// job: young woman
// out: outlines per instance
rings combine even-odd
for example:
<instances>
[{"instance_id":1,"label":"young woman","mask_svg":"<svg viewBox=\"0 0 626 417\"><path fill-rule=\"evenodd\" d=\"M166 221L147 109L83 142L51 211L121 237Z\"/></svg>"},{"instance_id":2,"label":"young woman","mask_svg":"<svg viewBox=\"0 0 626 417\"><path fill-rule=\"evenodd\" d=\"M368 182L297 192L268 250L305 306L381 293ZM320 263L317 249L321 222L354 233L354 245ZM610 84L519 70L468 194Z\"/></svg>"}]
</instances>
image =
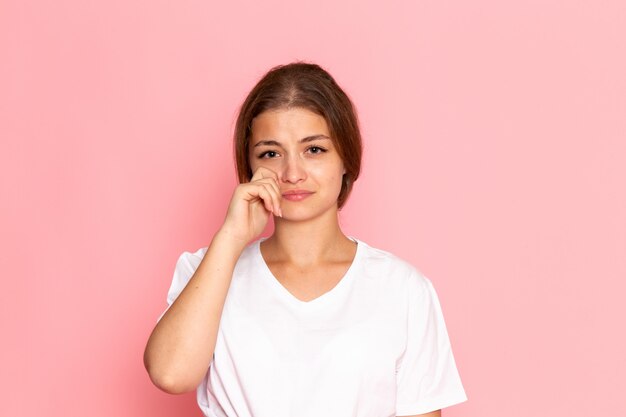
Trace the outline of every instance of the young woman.
<instances>
[{"instance_id":1,"label":"young woman","mask_svg":"<svg viewBox=\"0 0 626 417\"><path fill-rule=\"evenodd\" d=\"M344 204L360 171L361 138L352 102L326 71L314 64L296 63L274 68L259 81L242 105L235 129L235 153L240 184L235 189L223 224L208 246L193 253L183 252L177 263L168 297L169 306L150 336L145 353L144 362L154 384L168 393L183 393L197 388L199 406L207 417L387 417L413 415L440 416L440 409L466 400L465 394L456 368L438 299L431 282L407 262L341 232L337 213ZM274 232L270 238L253 241L264 229L271 215L274 219Z\"/></svg>"}]
</instances>

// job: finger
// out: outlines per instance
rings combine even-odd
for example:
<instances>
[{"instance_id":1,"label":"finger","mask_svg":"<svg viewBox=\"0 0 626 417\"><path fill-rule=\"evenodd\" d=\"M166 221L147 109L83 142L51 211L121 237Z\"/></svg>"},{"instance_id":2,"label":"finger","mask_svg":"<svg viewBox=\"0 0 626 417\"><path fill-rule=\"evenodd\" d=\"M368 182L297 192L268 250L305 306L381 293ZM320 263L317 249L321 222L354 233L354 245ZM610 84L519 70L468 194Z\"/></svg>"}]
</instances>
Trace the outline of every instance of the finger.
<instances>
[{"instance_id":1,"label":"finger","mask_svg":"<svg viewBox=\"0 0 626 417\"><path fill-rule=\"evenodd\" d=\"M267 179L258 180L257 182L261 183L266 184L272 187L272 188L275 192L278 198L279 203L280 201L281 196L282 197L279 185L277 181L275 179L271 178L265 178Z\"/></svg>"},{"instance_id":2,"label":"finger","mask_svg":"<svg viewBox=\"0 0 626 417\"><path fill-rule=\"evenodd\" d=\"M258 191L257 192L260 199L261 199L266 210L271 213L275 213L273 201L272 194L269 190L264 184L260 184L258 187Z\"/></svg>"},{"instance_id":3,"label":"finger","mask_svg":"<svg viewBox=\"0 0 626 417\"><path fill-rule=\"evenodd\" d=\"M254 172L250 182L261 179L266 178L272 178L276 180L278 183L278 177L277 173L265 167L258 167L256 171Z\"/></svg>"},{"instance_id":4,"label":"finger","mask_svg":"<svg viewBox=\"0 0 626 417\"><path fill-rule=\"evenodd\" d=\"M271 211L278 216L282 218L282 212L280 208L280 194L278 190L276 184L271 181L261 183L261 184L269 195L271 199L272 209Z\"/></svg>"},{"instance_id":5,"label":"finger","mask_svg":"<svg viewBox=\"0 0 626 417\"><path fill-rule=\"evenodd\" d=\"M281 203L282 197L277 179L269 177L260 179L254 181L254 183L266 184L266 185L270 186L273 191L273 197L274 212L281 217L282 217Z\"/></svg>"}]
</instances>

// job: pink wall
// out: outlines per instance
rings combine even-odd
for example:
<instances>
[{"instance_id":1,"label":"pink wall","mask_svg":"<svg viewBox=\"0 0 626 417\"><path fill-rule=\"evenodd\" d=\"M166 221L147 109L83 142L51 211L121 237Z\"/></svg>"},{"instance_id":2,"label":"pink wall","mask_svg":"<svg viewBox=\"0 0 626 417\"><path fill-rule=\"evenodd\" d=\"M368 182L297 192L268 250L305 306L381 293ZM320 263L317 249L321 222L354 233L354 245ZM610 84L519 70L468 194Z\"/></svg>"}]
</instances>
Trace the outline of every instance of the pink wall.
<instances>
[{"instance_id":1,"label":"pink wall","mask_svg":"<svg viewBox=\"0 0 626 417\"><path fill-rule=\"evenodd\" d=\"M229 137L237 107L257 78L271 66L301 58L317 62L328 68L356 101L366 141L365 170L342 216L347 233L406 257L434 281L441 299L458 364L470 401L447 410L444 415L480 417L626 415L626 343L624 338L626 253L626 4L622 1L480 1L464 2L419 1L391 2L335 1L297 2L117 1L61 1L0 1L0 265L2 269L0 416L198 416L193 394L173 397L153 388L141 364L145 341L163 307L175 262L180 252L205 246L220 223L234 183Z\"/></svg>"}]
</instances>

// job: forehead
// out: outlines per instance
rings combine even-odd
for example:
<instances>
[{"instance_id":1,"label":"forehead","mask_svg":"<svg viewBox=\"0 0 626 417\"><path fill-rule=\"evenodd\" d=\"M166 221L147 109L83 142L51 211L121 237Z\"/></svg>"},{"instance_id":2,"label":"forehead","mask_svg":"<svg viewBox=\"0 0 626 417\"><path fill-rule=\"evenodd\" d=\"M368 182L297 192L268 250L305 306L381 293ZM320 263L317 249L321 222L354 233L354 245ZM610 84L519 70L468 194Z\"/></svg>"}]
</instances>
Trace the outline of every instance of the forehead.
<instances>
[{"instance_id":1,"label":"forehead","mask_svg":"<svg viewBox=\"0 0 626 417\"><path fill-rule=\"evenodd\" d=\"M253 145L256 141L271 139L281 141L298 140L305 137L313 135L324 135L330 137L329 129L324 117L307 109L297 107L295 108L269 110L262 113L253 119L251 126L251 141Z\"/></svg>"}]
</instances>

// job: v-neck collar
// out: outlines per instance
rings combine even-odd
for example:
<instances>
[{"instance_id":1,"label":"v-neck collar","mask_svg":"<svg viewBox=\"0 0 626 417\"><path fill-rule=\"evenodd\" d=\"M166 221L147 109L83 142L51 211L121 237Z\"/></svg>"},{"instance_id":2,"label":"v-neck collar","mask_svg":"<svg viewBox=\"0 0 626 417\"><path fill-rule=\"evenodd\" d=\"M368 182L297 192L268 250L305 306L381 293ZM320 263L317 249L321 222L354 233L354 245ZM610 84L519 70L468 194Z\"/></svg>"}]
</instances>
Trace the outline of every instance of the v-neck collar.
<instances>
[{"instance_id":1,"label":"v-neck collar","mask_svg":"<svg viewBox=\"0 0 626 417\"><path fill-rule=\"evenodd\" d=\"M308 301L301 300L293 295L287 288L283 286L273 274L264 259L261 252L260 245L267 238L262 238L254 242L254 255L262 275L274 289L278 297L279 297L297 308L304 309L314 309L326 304L341 293L353 278L354 271L361 262L360 262L364 248L364 243L357 239L349 236L349 239L357 243L357 247L355 255L348 269L341 279L332 289L312 300Z\"/></svg>"}]
</instances>

